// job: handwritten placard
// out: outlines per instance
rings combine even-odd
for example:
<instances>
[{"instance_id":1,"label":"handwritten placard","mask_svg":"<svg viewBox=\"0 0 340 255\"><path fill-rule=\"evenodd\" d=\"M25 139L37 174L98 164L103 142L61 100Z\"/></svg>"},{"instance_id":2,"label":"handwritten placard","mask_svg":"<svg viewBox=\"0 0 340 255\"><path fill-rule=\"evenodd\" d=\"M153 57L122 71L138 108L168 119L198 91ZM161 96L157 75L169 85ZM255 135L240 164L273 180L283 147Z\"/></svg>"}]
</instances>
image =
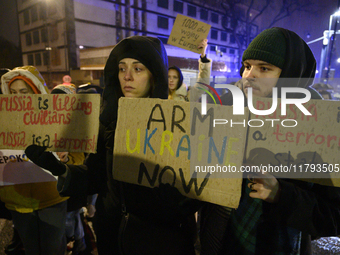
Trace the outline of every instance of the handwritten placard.
<instances>
[{"instance_id":1,"label":"handwritten placard","mask_svg":"<svg viewBox=\"0 0 340 255\"><path fill-rule=\"evenodd\" d=\"M200 53L200 49L197 49L202 40L207 38L211 25L205 23L184 15L178 14L175 21L170 35L167 43L196 53Z\"/></svg>"},{"instance_id":2,"label":"handwritten placard","mask_svg":"<svg viewBox=\"0 0 340 255\"><path fill-rule=\"evenodd\" d=\"M0 95L0 117L1 121L0 130L0 149L24 150L28 145L34 144L47 147L51 151L84 152L96 152L96 147L99 124L99 118L100 96L95 94L67 95L63 94L47 95L29 95Z\"/></svg>"},{"instance_id":3,"label":"handwritten placard","mask_svg":"<svg viewBox=\"0 0 340 255\"><path fill-rule=\"evenodd\" d=\"M247 149L246 156L248 162L269 170L274 171L273 175L280 177L291 178L318 183L323 185L336 186L340 187L340 102L334 101L311 100L303 106L311 113L310 117L304 114L295 105L289 105L285 116L281 116L281 107L278 106L276 111L273 114L265 116L259 116L251 114L250 119L252 122L249 128ZM254 108L261 110L270 109L272 103L271 99L262 98L254 102ZM277 104L280 105L280 99Z\"/></svg>"},{"instance_id":4,"label":"handwritten placard","mask_svg":"<svg viewBox=\"0 0 340 255\"><path fill-rule=\"evenodd\" d=\"M232 107L210 105L206 116L201 116L201 103L191 103L172 100L148 99L137 99L121 98L119 102L118 121L115 136L113 175L115 179L130 183L151 187L157 186L161 183L168 183L178 189L183 195L193 198L235 208L238 206L241 193L242 174L238 172L228 172L228 167L237 169L241 166L244 153L246 128L230 129L225 126L213 127L214 115L224 112L224 116L229 115Z\"/></svg>"}]
</instances>

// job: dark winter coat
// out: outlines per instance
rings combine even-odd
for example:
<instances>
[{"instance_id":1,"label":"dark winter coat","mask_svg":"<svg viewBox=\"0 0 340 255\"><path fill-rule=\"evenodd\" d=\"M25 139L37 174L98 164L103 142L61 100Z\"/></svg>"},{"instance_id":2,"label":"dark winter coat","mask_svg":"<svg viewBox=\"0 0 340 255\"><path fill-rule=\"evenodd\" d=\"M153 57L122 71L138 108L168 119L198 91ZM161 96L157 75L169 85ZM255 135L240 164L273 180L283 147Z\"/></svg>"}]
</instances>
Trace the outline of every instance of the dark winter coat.
<instances>
[{"instance_id":1,"label":"dark winter coat","mask_svg":"<svg viewBox=\"0 0 340 255\"><path fill-rule=\"evenodd\" d=\"M179 206L179 203L187 200L176 189L167 187L149 188L117 181L112 178L113 149L118 107L118 100L122 95L118 75L118 61L124 53L132 50L138 53L139 59L143 59L146 66L152 74L155 82L154 88L151 92L150 98L168 99L168 64L165 48L159 39L145 36L134 36L125 39L115 46L109 57L104 70L105 82L106 86L103 95L103 105L100 117L100 129L97 147L97 153L89 156L84 167L72 166L71 165L61 193L66 196L76 193L98 194L94 224L99 254L120 254L119 230L122 217L122 191L124 198L127 212L136 216L146 227L136 240L129 240L129 246L135 250L135 254L168 254L171 249L177 245L181 246L181 251L173 254L194 254L192 237L191 233L192 229L188 227L188 218L193 217L195 209L189 212ZM149 243L140 243L151 227L174 234L178 243L173 243L169 240L169 247L161 247L157 245L161 240L156 239ZM152 253L148 251L151 246Z\"/></svg>"},{"instance_id":2,"label":"dark winter coat","mask_svg":"<svg viewBox=\"0 0 340 255\"><path fill-rule=\"evenodd\" d=\"M202 255L227 254L259 254L311 254L310 237L329 236L335 236L340 234L340 188L320 185L296 180L284 179L278 179L281 190L279 202L274 204L265 202L259 199L253 199L249 197L250 190L247 186L248 180L243 178L242 195L239 207L236 211L216 205L208 204L202 209L202 220L201 231ZM306 88L311 91L312 99L321 99L320 95L314 90L309 87L313 82L316 66L316 62L311 51L304 41L293 32L280 28L286 39L286 52L287 58L283 67L280 78L305 78L295 80L295 83L288 83L278 82L277 87L285 86ZM223 97L224 104L232 105L230 92ZM257 159L257 162L262 162L266 159ZM290 95L291 98L298 95Z\"/></svg>"}]
</instances>

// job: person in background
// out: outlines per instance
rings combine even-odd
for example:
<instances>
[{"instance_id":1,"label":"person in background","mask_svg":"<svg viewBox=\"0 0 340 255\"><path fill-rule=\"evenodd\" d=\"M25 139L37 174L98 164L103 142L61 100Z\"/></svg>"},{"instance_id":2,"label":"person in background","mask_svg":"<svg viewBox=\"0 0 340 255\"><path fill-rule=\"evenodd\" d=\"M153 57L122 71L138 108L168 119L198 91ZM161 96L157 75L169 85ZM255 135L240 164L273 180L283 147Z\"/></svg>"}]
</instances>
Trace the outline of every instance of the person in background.
<instances>
[{"instance_id":1,"label":"person in background","mask_svg":"<svg viewBox=\"0 0 340 255\"><path fill-rule=\"evenodd\" d=\"M82 208L86 203L84 196L80 197L71 197L67 201L67 208L66 221L65 232L67 240L67 243L73 242L71 250L73 255L77 255L82 252L85 251L86 247L84 230L80 215ZM83 165L85 158L84 153L78 152L58 152L56 153L59 157L61 162L66 164L79 165ZM76 94L76 89L75 85L71 84L62 84L55 86L51 92L51 94Z\"/></svg>"},{"instance_id":2,"label":"person in background","mask_svg":"<svg viewBox=\"0 0 340 255\"><path fill-rule=\"evenodd\" d=\"M183 82L183 75L180 69L176 66L171 66L168 70L169 95L168 99L171 99L183 101L190 101L189 94L190 96L189 90ZM211 60L207 58L206 54L206 50L208 45L208 41L209 40L205 39L198 45L198 49L201 49L200 57L198 61L199 63L199 67L198 82L205 82L209 84L210 75L211 71ZM205 86L201 84L196 82L195 86L203 87ZM195 100L196 102L196 97Z\"/></svg>"},{"instance_id":3,"label":"person in background","mask_svg":"<svg viewBox=\"0 0 340 255\"><path fill-rule=\"evenodd\" d=\"M228 254L260 255L265 254L312 254L311 247L311 236L335 236L340 234L340 188L321 185L293 179L278 179L270 173L243 175L242 192L239 206L236 210L212 204L207 204L203 207L201 217L201 255ZM289 30L275 27L265 30L255 37L243 54L242 82L235 83L243 92L246 98L251 88L254 96L272 98L272 88L293 87L304 88L311 92L311 99L322 99L318 93L310 87L315 76L316 62L308 45L295 33ZM270 160L268 154L262 155L259 153L246 163L259 165ZM227 93L224 101L225 105L233 105L231 93ZM297 98L302 95L298 93L290 93L289 97ZM288 80L279 78L296 78Z\"/></svg>"},{"instance_id":4,"label":"person in background","mask_svg":"<svg viewBox=\"0 0 340 255\"><path fill-rule=\"evenodd\" d=\"M11 241L5 248L5 253L8 254L24 254L24 250L22 242L19 236L18 231L14 228L14 224L13 227L13 235ZM12 220L11 214L9 210L6 207L4 202L0 201L0 218L6 219L8 220ZM10 71L10 69L6 68L0 68L0 95L2 94L1 87L1 76L6 73Z\"/></svg>"},{"instance_id":5,"label":"person in background","mask_svg":"<svg viewBox=\"0 0 340 255\"><path fill-rule=\"evenodd\" d=\"M30 145L25 150L29 158L39 165L59 176L60 194L69 196L75 193L88 195L98 193L94 223L94 227L97 238L98 254L104 254L187 255L195 255L191 226L188 222L189 217L193 217L196 210L196 201L182 196L177 189L169 185L161 185L156 188L150 188L114 180L112 174L114 140L118 110L118 101L120 97L139 98L153 98L168 99L168 59L163 43L157 38L142 36L133 36L122 40L114 47L108 59L104 69L105 83L106 84L103 96L103 107L100 117L100 129L96 154L90 154L84 166L67 165L61 164L57 167L55 161L50 152L46 152L44 148L36 145ZM134 114L133 109L130 114Z\"/></svg>"},{"instance_id":6,"label":"person in background","mask_svg":"<svg viewBox=\"0 0 340 255\"><path fill-rule=\"evenodd\" d=\"M57 190L57 182L55 178L33 164L25 161L7 163L5 167L10 168L11 172L19 173L24 170L23 175L28 176L30 171L35 175L49 175L43 182L28 183L9 185L0 187L0 198L5 204L6 208L10 210L15 228L18 232L23 244L25 250L25 254L29 255L44 254L64 254L66 247L66 243L64 239L66 215L66 204L67 197L61 197ZM47 94L48 90L42 77L38 70L33 66L25 66L15 68L5 74L1 77L1 87L3 94L27 95L28 94ZM26 158L24 151L12 150L1 150L1 153L5 153L15 155L22 155L22 158ZM58 159L53 155L56 160Z\"/></svg>"},{"instance_id":7,"label":"person in background","mask_svg":"<svg viewBox=\"0 0 340 255\"><path fill-rule=\"evenodd\" d=\"M102 96L103 90L101 87L95 85L87 84L83 84L85 85L80 85L77 89L77 93L80 94L100 94L100 96ZM87 196L87 203L86 207L85 216L88 218L93 218L96 211L95 205L98 194L95 194Z\"/></svg>"},{"instance_id":8,"label":"person in background","mask_svg":"<svg viewBox=\"0 0 340 255\"><path fill-rule=\"evenodd\" d=\"M88 83L88 84L79 85L77 89L77 93L80 94L86 93L91 94L95 94L99 93L102 98L103 90L103 88L99 86Z\"/></svg>"},{"instance_id":9,"label":"person in background","mask_svg":"<svg viewBox=\"0 0 340 255\"><path fill-rule=\"evenodd\" d=\"M180 69L176 66L170 66L168 70L169 90L169 95L168 99L171 99L183 101L188 101L187 92L187 87L183 82L183 75Z\"/></svg>"}]
</instances>

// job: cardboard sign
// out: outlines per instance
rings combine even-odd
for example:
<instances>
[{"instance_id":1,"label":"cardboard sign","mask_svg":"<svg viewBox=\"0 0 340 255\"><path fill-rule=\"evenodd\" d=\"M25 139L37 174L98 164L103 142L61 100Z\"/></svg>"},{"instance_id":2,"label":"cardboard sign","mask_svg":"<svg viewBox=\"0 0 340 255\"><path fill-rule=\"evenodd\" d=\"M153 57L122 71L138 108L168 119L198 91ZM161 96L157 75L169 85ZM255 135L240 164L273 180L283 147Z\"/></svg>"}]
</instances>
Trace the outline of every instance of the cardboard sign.
<instances>
[{"instance_id":1,"label":"cardboard sign","mask_svg":"<svg viewBox=\"0 0 340 255\"><path fill-rule=\"evenodd\" d=\"M198 45L202 42L202 40L207 38L211 25L205 23L189 17L179 14L178 14L175 21L170 35L167 43L196 53L200 53L200 49L197 49Z\"/></svg>"},{"instance_id":2,"label":"cardboard sign","mask_svg":"<svg viewBox=\"0 0 340 255\"><path fill-rule=\"evenodd\" d=\"M247 151L246 154L247 162L274 171L273 175L275 176L296 179L332 186L340 186L340 102L334 101L311 100L303 106L313 115L309 116L304 115L295 105L288 105L286 116L281 116L281 110L278 105L276 112L268 116L257 116L251 113L250 118L253 127L249 127ZM253 103L256 109L268 109L272 106L271 99L262 98Z\"/></svg>"},{"instance_id":3,"label":"cardboard sign","mask_svg":"<svg viewBox=\"0 0 340 255\"><path fill-rule=\"evenodd\" d=\"M24 150L0 150L0 186L19 184L29 183L46 182L57 181L57 177L53 176L50 172L43 169L38 166L30 161L26 156Z\"/></svg>"},{"instance_id":4,"label":"cardboard sign","mask_svg":"<svg viewBox=\"0 0 340 255\"><path fill-rule=\"evenodd\" d=\"M130 183L151 187L157 186L161 183L168 183L176 188L185 196L230 207L237 208L241 193L242 173L229 171L227 167L236 169L241 166L244 153L246 128L233 129L223 126L213 128L213 117L224 112L224 116L230 115L231 107L210 105L206 116L201 116L201 103L191 103L172 100L120 98L119 102L118 121L115 136L113 171L113 177L118 180Z\"/></svg>"},{"instance_id":5,"label":"cardboard sign","mask_svg":"<svg viewBox=\"0 0 340 255\"><path fill-rule=\"evenodd\" d=\"M96 152L96 147L99 124L100 95L92 94L70 95L63 94L45 95L29 95L0 95L0 117L1 121L0 130L0 149L24 150L28 145L35 144L48 147L48 150L54 151L77 152Z\"/></svg>"}]
</instances>

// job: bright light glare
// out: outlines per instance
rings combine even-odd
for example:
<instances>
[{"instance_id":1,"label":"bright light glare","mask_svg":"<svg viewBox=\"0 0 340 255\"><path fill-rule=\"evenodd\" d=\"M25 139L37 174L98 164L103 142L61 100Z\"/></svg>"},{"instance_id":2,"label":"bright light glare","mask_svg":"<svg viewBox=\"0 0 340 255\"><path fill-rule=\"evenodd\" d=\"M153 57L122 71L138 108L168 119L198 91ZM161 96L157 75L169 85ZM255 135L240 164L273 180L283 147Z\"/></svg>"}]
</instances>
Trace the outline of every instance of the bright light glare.
<instances>
[{"instance_id":1,"label":"bright light glare","mask_svg":"<svg viewBox=\"0 0 340 255\"><path fill-rule=\"evenodd\" d=\"M333 16L340 16L340 11L338 11L334 13Z\"/></svg>"},{"instance_id":2,"label":"bright light glare","mask_svg":"<svg viewBox=\"0 0 340 255\"><path fill-rule=\"evenodd\" d=\"M85 46L79 45L79 49L83 49L84 47Z\"/></svg>"}]
</instances>

